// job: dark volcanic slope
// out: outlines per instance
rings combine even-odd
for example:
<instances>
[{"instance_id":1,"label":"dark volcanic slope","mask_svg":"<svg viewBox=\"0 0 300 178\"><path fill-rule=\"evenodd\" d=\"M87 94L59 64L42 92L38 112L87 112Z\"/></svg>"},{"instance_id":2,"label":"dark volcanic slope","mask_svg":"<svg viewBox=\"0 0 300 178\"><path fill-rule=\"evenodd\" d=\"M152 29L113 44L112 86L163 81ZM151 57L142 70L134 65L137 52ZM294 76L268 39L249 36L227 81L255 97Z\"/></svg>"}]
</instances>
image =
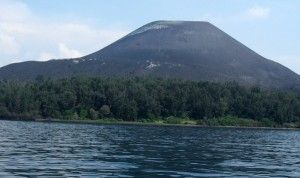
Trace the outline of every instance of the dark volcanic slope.
<instances>
[{"instance_id":1,"label":"dark volcanic slope","mask_svg":"<svg viewBox=\"0 0 300 178\"><path fill-rule=\"evenodd\" d=\"M39 75L54 77L65 77L77 75L101 75L110 76L114 75L139 76L149 75L158 77L171 78L179 78L191 80L203 80L221 82L234 80L247 85L257 85L266 87L285 88L299 88L299 76L287 68L275 62L264 58L237 41L211 24L207 22L169 21L157 21L148 24L134 31L123 38L101 50L92 54L77 59L63 60L54 60L46 62L27 62L9 65L0 69L0 78L5 79L33 79Z\"/></svg>"}]
</instances>

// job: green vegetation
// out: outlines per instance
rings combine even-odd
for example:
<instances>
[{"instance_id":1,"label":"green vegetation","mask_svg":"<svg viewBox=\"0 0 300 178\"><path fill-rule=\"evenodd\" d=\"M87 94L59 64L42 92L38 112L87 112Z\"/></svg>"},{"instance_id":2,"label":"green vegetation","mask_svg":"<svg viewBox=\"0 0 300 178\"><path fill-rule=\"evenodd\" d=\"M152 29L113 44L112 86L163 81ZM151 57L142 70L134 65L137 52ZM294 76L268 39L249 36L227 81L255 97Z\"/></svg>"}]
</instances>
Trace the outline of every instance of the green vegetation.
<instances>
[{"instance_id":1,"label":"green vegetation","mask_svg":"<svg viewBox=\"0 0 300 178\"><path fill-rule=\"evenodd\" d=\"M158 124L164 124L181 125L198 125L198 120L188 118L184 118L174 117L173 116L169 117L160 119L156 118L154 119L150 119L140 120L140 122L145 123L156 124L160 125Z\"/></svg>"},{"instance_id":2,"label":"green vegetation","mask_svg":"<svg viewBox=\"0 0 300 178\"><path fill-rule=\"evenodd\" d=\"M273 122L269 120L270 124L266 124L265 122L256 120L239 118L235 117L225 116L227 117L216 118L200 121L199 125L200 124L211 126L235 126L252 127L276 127L277 125Z\"/></svg>"},{"instance_id":3,"label":"green vegetation","mask_svg":"<svg viewBox=\"0 0 300 178\"><path fill-rule=\"evenodd\" d=\"M254 87L243 87L231 82L230 83L220 84L205 82L196 82L171 79L169 80L146 78L102 78L75 78L55 80L40 78L33 82L20 83L22 82L0 81L0 117L4 118L21 119L48 119L71 120L93 120L101 122L107 120L116 121L147 122L167 124L181 124L217 126L265 126L274 127L282 125L287 126L296 126L300 121L300 93L296 91L285 91L267 90ZM103 119L105 118L116 118L114 119Z\"/></svg>"},{"instance_id":4,"label":"green vegetation","mask_svg":"<svg viewBox=\"0 0 300 178\"><path fill-rule=\"evenodd\" d=\"M265 120L258 121L251 119L246 119L229 116L224 116L226 117L215 118L204 120L197 120L188 118L184 118L172 117L157 119L159 118L153 119L140 119L136 121L124 121L120 119L108 118L104 118L96 120L59 120L55 119L50 122L70 123L91 124L123 124L146 125L172 125L189 126L193 126L216 127L257 127L280 128L300 128L300 123L286 123L282 125L276 123L268 119L263 119ZM42 119L37 121L42 121L42 122L46 121L48 122L49 120Z\"/></svg>"}]
</instances>

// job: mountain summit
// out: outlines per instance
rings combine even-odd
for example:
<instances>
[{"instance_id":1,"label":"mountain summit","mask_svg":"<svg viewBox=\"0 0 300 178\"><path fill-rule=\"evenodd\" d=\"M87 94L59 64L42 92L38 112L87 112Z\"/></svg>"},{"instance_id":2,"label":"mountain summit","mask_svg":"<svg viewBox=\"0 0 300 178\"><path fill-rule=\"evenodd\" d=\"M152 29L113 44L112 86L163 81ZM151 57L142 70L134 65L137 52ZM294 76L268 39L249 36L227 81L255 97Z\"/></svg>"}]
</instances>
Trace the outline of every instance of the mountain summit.
<instances>
[{"instance_id":1,"label":"mountain summit","mask_svg":"<svg viewBox=\"0 0 300 178\"><path fill-rule=\"evenodd\" d=\"M256 85L269 88L300 88L300 77L289 69L273 61L267 59L254 52L213 25L207 22L179 21L156 21L145 25L106 47L94 53L80 58L59 60L52 60L45 62L37 62L33 61L13 64L0 68L0 79L30 80L35 78L40 75L58 78L81 75L94 76L151 76L165 78L177 78L189 80L221 82L228 81L236 81L244 85Z\"/></svg>"}]
</instances>

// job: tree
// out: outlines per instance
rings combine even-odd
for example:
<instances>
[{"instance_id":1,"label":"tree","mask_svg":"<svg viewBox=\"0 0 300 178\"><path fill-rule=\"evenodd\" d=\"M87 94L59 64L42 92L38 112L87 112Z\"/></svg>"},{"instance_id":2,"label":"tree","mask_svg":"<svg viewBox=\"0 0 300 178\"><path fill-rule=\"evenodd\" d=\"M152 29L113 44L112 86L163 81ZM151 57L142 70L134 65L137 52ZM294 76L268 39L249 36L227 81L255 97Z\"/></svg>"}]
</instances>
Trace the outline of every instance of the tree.
<instances>
[{"instance_id":1,"label":"tree","mask_svg":"<svg viewBox=\"0 0 300 178\"><path fill-rule=\"evenodd\" d=\"M93 120L94 120L98 119L99 115L98 111L97 111L92 108L89 110L89 118Z\"/></svg>"},{"instance_id":2,"label":"tree","mask_svg":"<svg viewBox=\"0 0 300 178\"><path fill-rule=\"evenodd\" d=\"M110 108L108 105L102 105L102 107L100 109L100 114L105 117L108 117L110 114L111 113Z\"/></svg>"},{"instance_id":3,"label":"tree","mask_svg":"<svg viewBox=\"0 0 300 178\"><path fill-rule=\"evenodd\" d=\"M206 82L197 82L172 79L167 80L151 78L107 78L97 77L91 78L76 77L57 80L44 79L28 82L4 81L0 81L0 117L29 117L67 119L95 119L105 117L112 117L128 121L159 117L159 118L176 117L187 117L198 119L230 116L240 117L258 120L271 120L281 124L288 122L295 122L300 121L300 92L298 91L261 89L256 87L244 87L232 82L221 84Z\"/></svg>"}]
</instances>

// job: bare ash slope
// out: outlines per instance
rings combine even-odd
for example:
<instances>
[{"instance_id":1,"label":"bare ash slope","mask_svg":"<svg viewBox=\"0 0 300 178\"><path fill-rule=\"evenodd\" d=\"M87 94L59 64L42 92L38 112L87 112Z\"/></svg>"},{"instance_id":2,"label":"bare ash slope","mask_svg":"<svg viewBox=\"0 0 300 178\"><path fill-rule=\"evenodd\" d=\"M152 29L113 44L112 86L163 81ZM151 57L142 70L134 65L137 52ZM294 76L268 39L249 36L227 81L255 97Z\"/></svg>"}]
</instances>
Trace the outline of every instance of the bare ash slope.
<instances>
[{"instance_id":1,"label":"bare ash slope","mask_svg":"<svg viewBox=\"0 0 300 178\"><path fill-rule=\"evenodd\" d=\"M78 75L87 75L96 76L100 75L109 76L152 76L166 78L179 78L188 80L221 82L228 81L236 81L245 85L258 85L263 87L278 88L299 88L300 84L300 80L298 75L287 68L273 61L267 59L259 55L222 31L213 25L207 22L175 21L156 21L145 25L112 44L92 54L77 59L61 60L53 60L46 62L27 62L9 65L0 69L0 78L5 79L17 79L22 80L33 79L39 75L54 77L66 77Z\"/></svg>"}]
</instances>

